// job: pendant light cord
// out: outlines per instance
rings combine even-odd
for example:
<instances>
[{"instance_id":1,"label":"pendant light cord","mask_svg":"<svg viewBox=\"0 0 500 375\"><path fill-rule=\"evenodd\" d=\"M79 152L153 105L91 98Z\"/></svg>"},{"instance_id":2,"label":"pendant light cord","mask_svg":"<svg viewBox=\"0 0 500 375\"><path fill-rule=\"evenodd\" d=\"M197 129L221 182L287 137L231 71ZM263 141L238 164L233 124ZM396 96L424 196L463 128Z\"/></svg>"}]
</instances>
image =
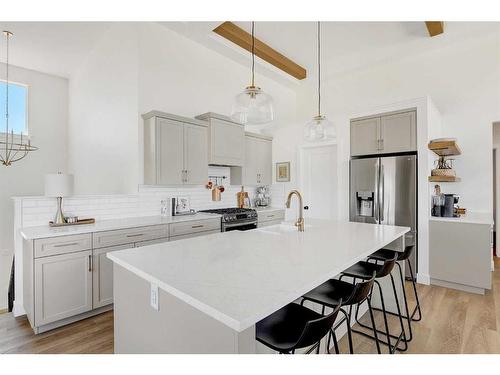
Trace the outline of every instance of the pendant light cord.
<instances>
[{"instance_id":1,"label":"pendant light cord","mask_svg":"<svg viewBox=\"0 0 500 375\"><path fill-rule=\"evenodd\" d=\"M254 21L252 21L251 31L252 35L252 82L251 86L253 87L254 86L255 68L255 45L254 26Z\"/></svg>"},{"instance_id":2,"label":"pendant light cord","mask_svg":"<svg viewBox=\"0 0 500 375\"><path fill-rule=\"evenodd\" d=\"M320 59L321 53L320 32L320 21L318 21L317 24L317 34L318 54L317 58L318 68L318 116L321 116L321 66Z\"/></svg>"}]
</instances>

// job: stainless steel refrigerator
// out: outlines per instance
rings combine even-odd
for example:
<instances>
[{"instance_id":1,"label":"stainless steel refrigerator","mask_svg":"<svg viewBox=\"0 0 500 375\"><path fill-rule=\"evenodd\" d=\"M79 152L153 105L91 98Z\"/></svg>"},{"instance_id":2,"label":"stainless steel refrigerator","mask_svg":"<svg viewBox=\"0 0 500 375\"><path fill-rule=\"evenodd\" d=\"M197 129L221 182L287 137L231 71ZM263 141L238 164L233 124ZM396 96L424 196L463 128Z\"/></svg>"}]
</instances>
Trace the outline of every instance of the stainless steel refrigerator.
<instances>
[{"instance_id":1,"label":"stainless steel refrigerator","mask_svg":"<svg viewBox=\"0 0 500 375\"><path fill-rule=\"evenodd\" d=\"M405 236L405 244L415 246L410 262L414 271L417 272L417 259L418 255L417 238L417 155L401 155L395 156L360 158L351 159L350 164L350 221L404 226L408 226L412 230ZM405 275L409 275L408 268Z\"/></svg>"}]
</instances>

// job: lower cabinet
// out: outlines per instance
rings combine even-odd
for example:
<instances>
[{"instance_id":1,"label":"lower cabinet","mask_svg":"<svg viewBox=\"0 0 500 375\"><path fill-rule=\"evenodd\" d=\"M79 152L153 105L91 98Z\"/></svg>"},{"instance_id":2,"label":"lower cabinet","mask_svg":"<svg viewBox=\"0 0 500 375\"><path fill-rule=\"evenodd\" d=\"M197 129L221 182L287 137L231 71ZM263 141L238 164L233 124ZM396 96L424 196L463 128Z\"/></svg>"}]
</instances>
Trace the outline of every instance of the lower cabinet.
<instances>
[{"instance_id":1,"label":"lower cabinet","mask_svg":"<svg viewBox=\"0 0 500 375\"><path fill-rule=\"evenodd\" d=\"M35 259L34 269L35 325L40 326L92 310L92 250L78 252Z\"/></svg>"},{"instance_id":2,"label":"lower cabinet","mask_svg":"<svg viewBox=\"0 0 500 375\"><path fill-rule=\"evenodd\" d=\"M129 244L126 245L116 246L98 249L93 249L92 275L93 279L92 287L93 305L93 309L108 305L113 303L113 265L112 261L108 259L106 255L110 252L114 251L127 249L133 247Z\"/></svg>"}]
</instances>

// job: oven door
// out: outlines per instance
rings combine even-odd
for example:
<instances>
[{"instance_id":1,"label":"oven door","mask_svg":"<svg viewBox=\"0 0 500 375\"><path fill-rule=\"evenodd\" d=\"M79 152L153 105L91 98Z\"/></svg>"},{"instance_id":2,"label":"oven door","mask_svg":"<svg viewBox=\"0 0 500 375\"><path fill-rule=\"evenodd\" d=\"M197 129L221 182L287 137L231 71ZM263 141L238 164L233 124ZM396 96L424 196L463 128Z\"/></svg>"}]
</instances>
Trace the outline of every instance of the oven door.
<instances>
[{"instance_id":1,"label":"oven door","mask_svg":"<svg viewBox=\"0 0 500 375\"><path fill-rule=\"evenodd\" d=\"M257 220L246 220L248 221L244 221L233 223L223 223L222 226L222 231L225 232L237 230L239 231L243 231L255 229L257 228Z\"/></svg>"}]
</instances>

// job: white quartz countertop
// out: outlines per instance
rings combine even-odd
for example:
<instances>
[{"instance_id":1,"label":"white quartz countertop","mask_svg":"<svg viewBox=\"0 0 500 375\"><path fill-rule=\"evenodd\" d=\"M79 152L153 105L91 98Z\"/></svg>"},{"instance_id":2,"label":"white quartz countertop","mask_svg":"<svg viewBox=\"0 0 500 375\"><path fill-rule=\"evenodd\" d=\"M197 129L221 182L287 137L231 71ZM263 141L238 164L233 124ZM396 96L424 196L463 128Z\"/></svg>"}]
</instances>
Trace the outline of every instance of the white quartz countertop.
<instances>
[{"instance_id":1,"label":"white quartz countertop","mask_svg":"<svg viewBox=\"0 0 500 375\"><path fill-rule=\"evenodd\" d=\"M235 231L219 233L201 237L108 253L107 257L121 266L235 330L241 332L330 278L335 276L348 267L408 232L410 228L382 225L311 219L306 222L306 232L299 232L290 224L281 224L243 232Z\"/></svg>"},{"instance_id":2,"label":"white quartz countertop","mask_svg":"<svg viewBox=\"0 0 500 375\"><path fill-rule=\"evenodd\" d=\"M430 221L452 222L459 223L484 224L489 225L493 225L493 213L471 212L467 212L467 214L459 217L437 217L431 216Z\"/></svg>"},{"instance_id":3,"label":"white quartz countertop","mask_svg":"<svg viewBox=\"0 0 500 375\"><path fill-rule=\"evenodd\" d=\"M135 217L105 220L96 221L94 224L87 224L59 227L51 227L48 225L21 228L20 232L24 239L28 240L55 237L68 235L81 234L113 230L155 225L175 223L188 221L220 218L221 215L206 213L197 213L192 215L174 216L165 217L159 216Z\"/></svg>"}]
</instances>

